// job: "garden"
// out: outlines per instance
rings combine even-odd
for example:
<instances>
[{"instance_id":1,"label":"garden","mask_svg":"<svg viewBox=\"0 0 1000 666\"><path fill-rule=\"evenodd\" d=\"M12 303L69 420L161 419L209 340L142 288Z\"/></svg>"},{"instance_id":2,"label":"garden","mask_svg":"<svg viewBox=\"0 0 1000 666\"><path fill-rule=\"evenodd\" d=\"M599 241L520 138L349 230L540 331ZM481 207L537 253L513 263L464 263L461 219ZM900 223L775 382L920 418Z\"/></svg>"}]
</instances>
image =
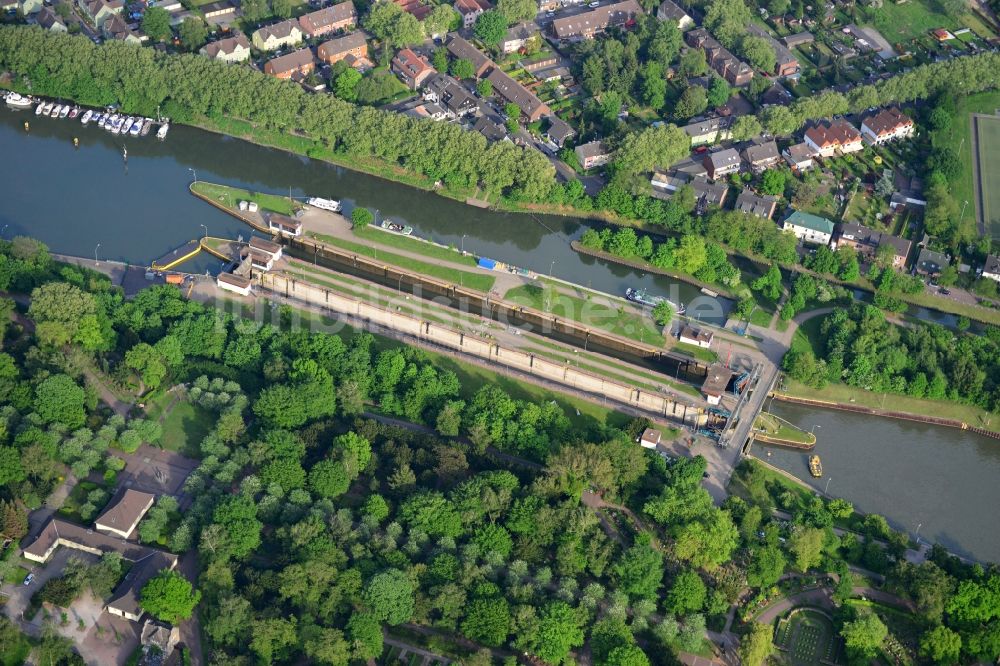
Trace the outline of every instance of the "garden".
<instances>
[{"instance_id":1,"label":"garden","mask_svg":"<svg viewBox=\"0 0 1000 666\"><path fill-rule=\"evenodd\" d=\"M775 633L775 644L789 655L791 666L817 666L822 663L837 663L840 650L840 641L837 636L831 619L820 611L806 608L799 608L791 611L787 617L780 620Z\"/></svg>"}]
</instances>

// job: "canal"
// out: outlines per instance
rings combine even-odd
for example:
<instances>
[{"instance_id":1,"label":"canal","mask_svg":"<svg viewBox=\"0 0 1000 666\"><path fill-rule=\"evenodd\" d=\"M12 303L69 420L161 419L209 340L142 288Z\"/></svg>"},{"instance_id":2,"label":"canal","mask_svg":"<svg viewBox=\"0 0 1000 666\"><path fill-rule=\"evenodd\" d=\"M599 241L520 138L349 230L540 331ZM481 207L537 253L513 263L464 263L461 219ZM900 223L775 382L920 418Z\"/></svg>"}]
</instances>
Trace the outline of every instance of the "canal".
<instances>
[{"instance_id":1,"label":"canal","mask_svg":"<svg viewBox=\"0 0 1000 666\"><path fill-rule=\"evenodd\" d=\"M341 199L347 212L355 205L365 206L386 217L411 225L419 236L618 296L629 286L638 286L687 304L690 316L722 325L731 302L702 296L695 286L575 253L569 244L586 230L586 222L571 218L497 212L481 209L312 159L183 126L172 126L166 141L116 137L96 127L82 127L79 122L36 117L32 112L16 112L4 107L0 111L0 152L8 158L0 162L0 174L8 193L0 203L0 227L5 238L24 233L40 239L58 252L105 258L147 263L174 247L202 234L235 238L250 231L229 216L202 203L186 192L192 178L296 197L319 196ZM216 260L205 259L187 270L213 268ZM73 148L72 138L79 138L80 148ZM128 161L123 160L123 146L128 148ZM23 130L24 121L30 122L30 133Z\"/></svg>"},{"instance_id":2,"label":"canal","mask_svg":"<svg viewBox=\"0 0 1000 666\"><path fill-rule=\"evenodd\" d=\"M791 473L821 491L829 484L829 494L851 500L858 510L883 514L895 528L914 535L920 525L919 537L924 541L939 542L958 554L981 560L1000 561L1000 531L996 511L1000 499L1000 441L957 429L809 407L774 401L769 410L806 430L814 428L818 440L815 452L821 456L824 475L823 479L812 479L807 468L808 453L758 444L753 445L756 455L774 465Z\"/></svg>"}]
</instances>

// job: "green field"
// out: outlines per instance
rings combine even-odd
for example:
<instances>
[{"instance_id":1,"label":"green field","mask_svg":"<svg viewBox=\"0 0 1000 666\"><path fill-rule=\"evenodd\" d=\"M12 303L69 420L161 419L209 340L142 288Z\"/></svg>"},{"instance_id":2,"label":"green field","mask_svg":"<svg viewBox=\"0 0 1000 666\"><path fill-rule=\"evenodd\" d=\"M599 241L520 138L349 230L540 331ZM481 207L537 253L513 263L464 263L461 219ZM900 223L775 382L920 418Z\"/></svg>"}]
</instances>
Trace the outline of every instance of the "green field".
<instances>
[{"instance_id":1,"label":"green field","mask_svg":"<svg viewBox=\"0 0 1000 666\"><path fill-rule=\"evenodd\" d=\"M993 34L979 19L970 12L957 19L942 13L927 0L912 0L904 3L886 2L878 9L871 12L872 23L887 40L893 45L927 35L929 31L939 28L953 30L968 27L983 37L989 37Z\"/></svg>"},{"instance_id":2,"label":"green field","mask_svg":"<svg viewBox=\"0 0 1000 666\"><path fill-rule=\"evenodd\" d=\"M470 254L463 256L459 250L451 248L442 247L419 239L385 231L372 227L353 230L355 236L382 246L389 246L409 252L417 253L430 258L473 267L477 266L477 259Z\"/></svg>"},{"instance_id":3,"label":"green field","mask_svg":"<svg viewBox=\"0 0 1000 666\"><path fill-rule=\"evenodd\" d=\"M237 188L199 181L191 185L193 191L236 210L240 200L254 201L262 209L290 216L294 213L293 206L289 199L281 196L252 192Z\"/></svg>"},{"instance_id":4,"label":"green field","mask_svg":"<svg viewBox=\"0 0 1000 666\"><path fill-rule=\"evenodd\" d=\"M990 235L995 239L1000 238L1000 116L979 116L976 120L979 162L979 185L982 196L982 216L988 228Z\"/></svg>"}]
</instances>

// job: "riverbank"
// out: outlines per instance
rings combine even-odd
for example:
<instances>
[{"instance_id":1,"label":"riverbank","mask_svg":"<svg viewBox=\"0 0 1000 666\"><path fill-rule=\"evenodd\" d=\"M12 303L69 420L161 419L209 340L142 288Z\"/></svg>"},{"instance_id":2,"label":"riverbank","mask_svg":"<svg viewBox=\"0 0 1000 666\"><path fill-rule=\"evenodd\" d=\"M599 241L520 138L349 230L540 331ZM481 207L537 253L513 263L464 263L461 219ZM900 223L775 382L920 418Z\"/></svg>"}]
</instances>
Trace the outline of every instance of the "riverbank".
<instances>
[{"instance_id":1,"label":"riverbank","mask_svg":"<svg viewBox=\"0 0 1000 666\"><path fill-rule=\"evenodd\" d=\"M810 450L814 448L816 443L816 436L812 433L804 431L775 415L762 412L755 417L753 433L755 438L765 443L805 450Z\"/></svg>"}]
</instances>

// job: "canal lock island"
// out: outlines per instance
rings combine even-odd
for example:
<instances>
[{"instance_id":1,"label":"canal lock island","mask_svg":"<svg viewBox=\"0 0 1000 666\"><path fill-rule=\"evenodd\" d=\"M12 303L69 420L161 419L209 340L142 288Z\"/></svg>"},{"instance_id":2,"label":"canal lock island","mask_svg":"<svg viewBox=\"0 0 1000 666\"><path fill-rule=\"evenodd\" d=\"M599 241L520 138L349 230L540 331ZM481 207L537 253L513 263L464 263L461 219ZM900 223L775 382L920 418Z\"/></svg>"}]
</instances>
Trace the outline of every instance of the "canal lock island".
<instances>
[{"instance_id":1,"label":"canal lock island","mask_svg":"<svg viewBox=\"0 0 1000 666\"><path fill-rule=\"evenodd\" d=\"M182 3L22 1L10 3L0 33L0 145L13 159L0 162L0 299L5 323L0 336L0 664L93 664L646 664L990 663L1000 658L1000 533L992 507L1000 503L998 253L992 206L1000 23L990 3L804 4L710 0L693 4L511 0Z\"/></svg>"}]
</instances>

